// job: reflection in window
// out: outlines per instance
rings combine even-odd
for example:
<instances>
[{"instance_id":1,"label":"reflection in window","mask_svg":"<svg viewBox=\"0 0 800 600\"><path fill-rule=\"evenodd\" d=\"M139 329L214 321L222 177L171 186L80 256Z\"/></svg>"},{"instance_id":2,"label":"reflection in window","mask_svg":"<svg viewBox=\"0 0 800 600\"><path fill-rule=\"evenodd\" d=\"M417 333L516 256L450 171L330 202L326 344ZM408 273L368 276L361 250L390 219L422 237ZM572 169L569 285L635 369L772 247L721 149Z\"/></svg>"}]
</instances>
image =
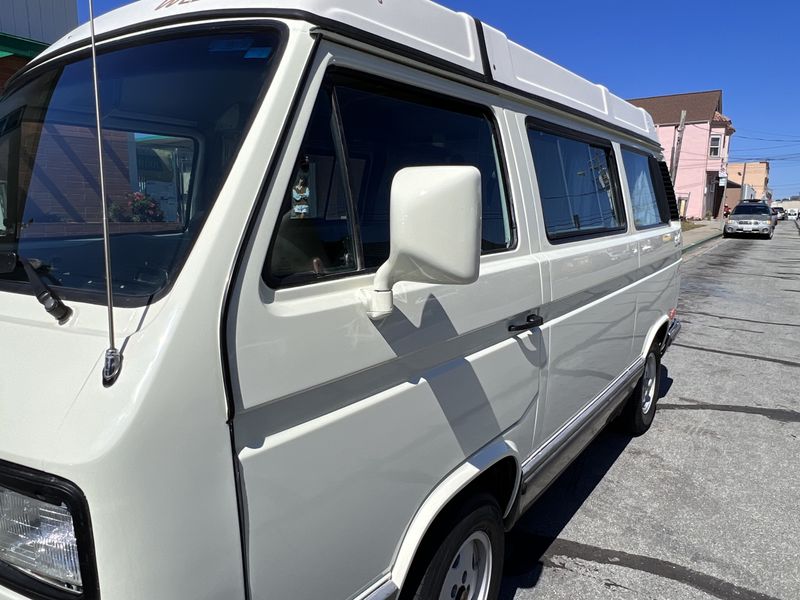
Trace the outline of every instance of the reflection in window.
<instances>
[{"instance_id":1,"label":"reflection in window","mask_svg":"<svg viewBox=\"0 0 800 600\"><path fill-rule=\"evenodd\" d=\"M648 227L666 222L662 215L655 192L648 157L639 153L623 150L622 154L632 205L635 227L640 228Z\"/></svg>"},{"instance_id":2,"label":"reflection in window","mask_svg":"<svg viewBox=\"0 0 800 600\"><path fill-rule=\"evenodd\" d=\"M0 182L6 182L0 245L41 264L40 273L68 299L73 293L94 302L105 302L105 267L103 259L103 201L108 209L114 292L119 302L139 306L168 287L175 279L219 193L275 65L273 49L279 44L279 34L271 28L250 32L222 29L207 33L194 32L190 34L103 47L97 59L103 132L106 198L101 198L91 62L85 53L76 53L69 62L59 61L18 80L0 101ZM29 287L27 275L19 265L14 272L0 274L0 289Z\"/></svg>"},{"instance_id":3,"label":"reflection in window","mask_svg":"<svg viewBox=\"0 0 800 600\"><path fill-rule=\"evenodd\" d=\"M140 134L127 134L129 151L131 191L124 194L122 198L110 198L111 221L120 222L152 223L157 222L172 224L174 229L180 229L188 220L190 192L195 163L195 142L187 138Z\"/></svg>"},{"instance_id":4,"label":"reflection in window","mask_svg":"<svg viewBox=\"0 0 800 600\"><path fill-rule=\"evenodd\" d=\"M618 204L610 166L610 149L530 128L529 139L531 144L546 228L548 236L553 238L617 230L625 226L624 216Z\"/></svg>"},{"instance_id":5,"label":"reflection in window","mask_svg":"<svg viewBox=\"0 0 800 600\"><path fill-rule=\"evenodd\" d=\"M0 181L0 236L5 235L7 228L6 222L7 216L7 208L8 204L7 199L7 185L6 181Z\"/></svg>"}]
</instances>

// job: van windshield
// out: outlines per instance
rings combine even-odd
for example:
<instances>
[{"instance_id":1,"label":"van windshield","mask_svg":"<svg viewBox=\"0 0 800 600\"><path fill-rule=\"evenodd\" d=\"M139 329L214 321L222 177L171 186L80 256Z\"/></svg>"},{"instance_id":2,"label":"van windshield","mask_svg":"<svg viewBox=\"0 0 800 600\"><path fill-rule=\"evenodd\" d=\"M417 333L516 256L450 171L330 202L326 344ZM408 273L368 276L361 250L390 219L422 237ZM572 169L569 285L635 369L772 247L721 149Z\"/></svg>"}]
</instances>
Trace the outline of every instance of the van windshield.
<instances>
[{"instance_id":1,"label":"van windshield","mask_svg":"<svg viewBox=\"0 0 800 600\"><path fill-rule=\"evenodd\" d=\"M253 32L225 31L150 41L108 49L98 54L98 65L107 203L111 241L114 301L124 306L144 305L173 283L225 180L258 103L274 69L280 34L270 29ZM105 286L99 177L91 62L86 54L76 60L53 67L17 82L0 103L0 253L13 252L36 265L40 276L64 298L103 303ZM0 290L31 292L24 269L19 263L13 272L0 273Z\"/></svg>"}]
</instances>

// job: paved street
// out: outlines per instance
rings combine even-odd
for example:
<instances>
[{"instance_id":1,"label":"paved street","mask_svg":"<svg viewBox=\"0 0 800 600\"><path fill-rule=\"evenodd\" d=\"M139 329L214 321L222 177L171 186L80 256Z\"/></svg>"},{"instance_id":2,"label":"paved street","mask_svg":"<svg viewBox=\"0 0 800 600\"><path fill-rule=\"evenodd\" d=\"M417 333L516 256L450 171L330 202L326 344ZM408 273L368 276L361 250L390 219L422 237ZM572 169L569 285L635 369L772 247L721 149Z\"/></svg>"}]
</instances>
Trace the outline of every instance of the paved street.
<instances>
[{"instance_id":1,"label":"paved street","mask_svg":"<svg viewBox=\"0 0 800 600\"><path fill-rule=\"evenodd\" d=\"M662 397L654 425L648 434L635 440L610 431L602 434L527 514L511 539L502 600L544 599L795 600L800 596L800 233L793 222L780 222L773 240L719 239L707 243L685 256L679 315L685 325L676 345L667 353L662 370Z\"/></svg>"}]
</instances>

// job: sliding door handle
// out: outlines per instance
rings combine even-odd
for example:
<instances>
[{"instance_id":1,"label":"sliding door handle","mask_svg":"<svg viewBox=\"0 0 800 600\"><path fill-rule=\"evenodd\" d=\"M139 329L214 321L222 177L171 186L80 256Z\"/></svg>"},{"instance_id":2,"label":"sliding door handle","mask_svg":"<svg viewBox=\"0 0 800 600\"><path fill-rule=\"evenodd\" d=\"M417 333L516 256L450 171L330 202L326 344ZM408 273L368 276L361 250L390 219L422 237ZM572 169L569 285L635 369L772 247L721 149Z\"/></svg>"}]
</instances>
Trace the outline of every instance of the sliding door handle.
<instances>
[{"instance_id":1,"label":"sliding door handle","mask_svg":"<svg viewBox=\"0 0 800 600\"><path fill-rule=\"evenodd\" d=\"M527 316L525 324L510 325L508 329L511 332L518 332L525 331L540 327L544 324L544 320L540 315L532 314Z\"/></svg>"}]
</instances>

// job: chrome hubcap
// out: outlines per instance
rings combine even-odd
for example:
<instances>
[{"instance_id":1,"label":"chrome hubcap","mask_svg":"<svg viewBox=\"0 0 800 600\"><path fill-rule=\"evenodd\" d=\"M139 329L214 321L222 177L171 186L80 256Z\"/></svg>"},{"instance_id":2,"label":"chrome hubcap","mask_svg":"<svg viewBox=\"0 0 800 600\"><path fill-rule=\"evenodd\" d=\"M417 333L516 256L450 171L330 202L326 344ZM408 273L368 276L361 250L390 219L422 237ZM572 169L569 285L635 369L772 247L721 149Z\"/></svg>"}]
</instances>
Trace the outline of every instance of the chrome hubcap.
<instances>
[{"instance_id":1,"label":"chrome hubcap","mask_svg":"<svg viewBox=\"0 0 800 600\"><path fill-rule=\"evenodd\" d=\"M656 397L656 383L657 365L655 357L651 352L647 357L643 378L642 393L641 408L643 413L647 414L650 410Z\"/></svg>"},{"instance_id":2,"label":"chrome hubcap","mask_svg":"<svg viewBox=\"0 0 800 600\"><path fill-rule=\"evenodd\" d=\"M479 531L473 533L461 546L454 556L440 592L439 600L484 600L488 598L492 566L491 541L486 533Z\"/></svg>"}]
</instances>

